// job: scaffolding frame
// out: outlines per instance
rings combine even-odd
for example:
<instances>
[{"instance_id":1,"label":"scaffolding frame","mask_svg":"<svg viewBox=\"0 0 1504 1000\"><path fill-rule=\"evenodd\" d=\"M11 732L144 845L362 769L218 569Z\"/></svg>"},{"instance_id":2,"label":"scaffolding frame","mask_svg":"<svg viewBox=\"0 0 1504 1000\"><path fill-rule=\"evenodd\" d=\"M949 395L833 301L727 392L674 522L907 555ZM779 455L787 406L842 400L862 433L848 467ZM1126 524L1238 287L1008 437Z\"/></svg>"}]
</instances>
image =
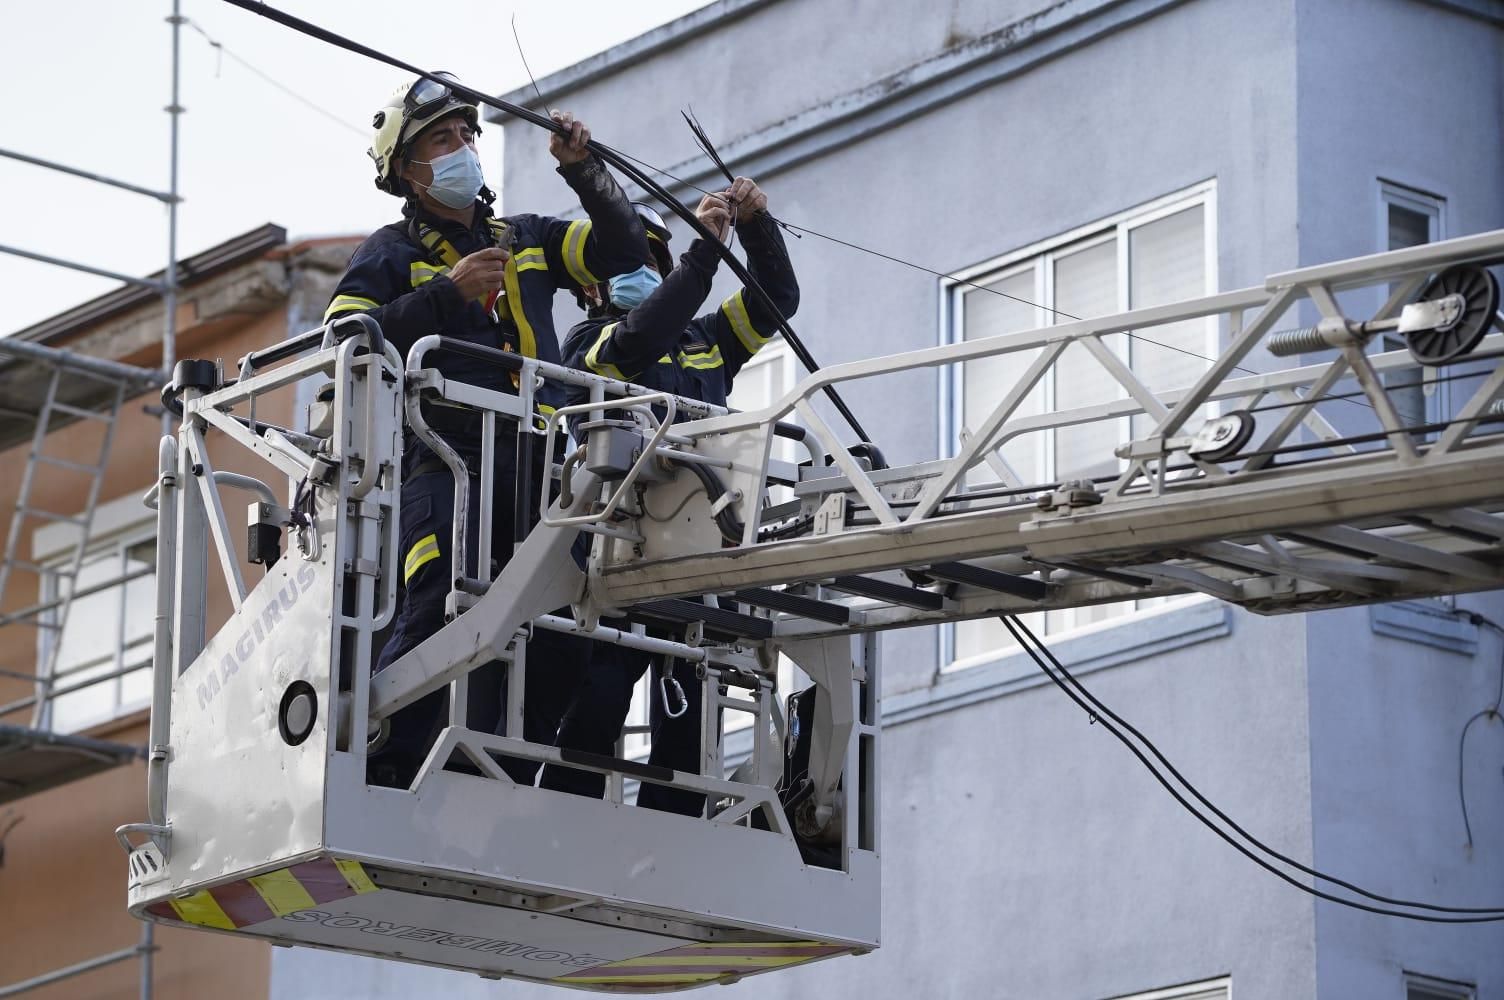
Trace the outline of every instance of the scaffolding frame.
<instances>
[{"instance_id":1,"label":"scaffolding frame","mask_svg":"<svg viewBox=\"0 0 1504 1000\"><path fill-rule=\"evenodd\" d=\"M42 410L35 415L36 425L0 568L0 600L16 569L31 570L38 582L37 602L0 617L0 628L24 625L49 628L55 638L37 656L35 693L29 698L0 707L0 715L32 707L32 725L52 738L50 708L54 697L117 679L120 671L111 671L78 684L58 686L55 670L63 632L73 600L86 592L78 587L78 574L89 547L100 488L113 444L113 431L122 403L134 390L151 389L162 384L175 363L177 297L179 285L177 244L179 119L184 110L180 103L181 29L185 21L178 0L173 0L167 22L171 28L171 101L165 109L170 119L168 190L159 191L19 152L0 148L0 156L148 197L167 207L167 261L160 280L129 275L2 244L1 253L112 279L156 292L163 302L165 316L161 344L161 363L158 369L140 368L12 338L0 339L0 353L48 367L50 380ZM92 477L82 515L71 515L79 534L69 571L64 573L66 594L49 600L43 592L44 574L56 571L33 562L24 566L16 554L24 521L33 513L45 520L64 520L70 517L28 508L31 487L39 465L61 466ZM144 925L138 945L120 949L9 985L0 985L0 998L15 996L122 961L139 960L139 997L148 1000L153 996L153 955L157 951L151 923ZM96 465L86 468L44 455L43 448L55 411L74 419L108 420ZM57 390L65 379L113 380L108 417L95 410L57 401ZM97 754L101 765L112 768L139 754L135 748L120 746L118 752ZM172 413L164 411L161 417L162 434L172 433ZM124 586L124 578L109 580L103 587Z\"/></svg>"}]
</instances>

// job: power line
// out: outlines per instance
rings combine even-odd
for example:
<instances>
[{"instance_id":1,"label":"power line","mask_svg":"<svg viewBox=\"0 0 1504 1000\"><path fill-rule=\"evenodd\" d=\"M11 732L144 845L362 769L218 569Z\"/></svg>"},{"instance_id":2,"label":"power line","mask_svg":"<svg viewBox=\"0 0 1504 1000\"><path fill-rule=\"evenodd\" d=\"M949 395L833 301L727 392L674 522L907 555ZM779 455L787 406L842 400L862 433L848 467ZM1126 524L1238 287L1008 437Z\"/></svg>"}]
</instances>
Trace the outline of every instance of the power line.
<instances>
[{"instance_id":1,"label":"power line","mask_svg":"<svg viewBox=\"0 0 1504 1000\"><path fill-rule=\"evenodd\" d=\"M1074 703L1128 748L1184 809L1241 853L1261 867L1304 892L1341 905L1378 914L1419 921L1445 923L1479 923L1504 921L1504 907L1450 907L1383 896L1305 865L1278 852L1251 835L1217 807L1187 780L1149 739L1096 698L1015 615L1000 618L1010 633L1041 669ZM1460 916L1434 916L1356 902L1305 884L1253 852L1249 846L1320 881L1330 882L1377 902ZM1182 787L1239 836L1233 836L1193 805L1121 730L1129 731Z\"/></svg>"},{"instance_id":2,"label":"power line","mask_svg":"<svg viewBox=\"0 0 1504 1000\"><path fill-rule=\"evenodd\" d=\"M357 127L325 108L315 103L227 48L220 42L212 37L199 25L190 19L185 19L184 23L198 33L220 56L227 56L271 86L343 128L364 138L370 138L366 131Z\"/></svg>"}]
</instances>

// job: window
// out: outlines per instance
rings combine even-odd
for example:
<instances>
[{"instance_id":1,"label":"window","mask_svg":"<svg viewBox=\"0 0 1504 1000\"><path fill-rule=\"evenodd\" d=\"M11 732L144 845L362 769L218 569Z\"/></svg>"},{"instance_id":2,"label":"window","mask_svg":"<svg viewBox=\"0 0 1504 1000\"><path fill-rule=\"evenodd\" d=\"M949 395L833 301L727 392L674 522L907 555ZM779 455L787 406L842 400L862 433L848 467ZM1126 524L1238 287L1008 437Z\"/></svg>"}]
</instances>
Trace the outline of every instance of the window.
<instances>
[{"instance_id":1,"label":"window","mask_svg":"<svg viewBox=\"0 0 1504 1000\"><path fill-rule=\"evenodd\" d=\"M1475 1000L1476 992L1472 985L1460 982L1408 973L1405 976L1406 995L1404 1000Z\"/></svg>"},{"instance_id":2,"label":"window","mask_svg":"<svg viewBox=\"0 0 1504 1000\"><path fill-rule=\"evenodd\" d=\"M38 662L42 671L52 658L53 692L41 725L60 732L78 731L148 706L150 700L155 606L155 526L137 494L100 506L95 515L95 535L79 567L75 596L60 634L56 629L39 629ZM44 577L44 600L51 601L67 595L66 573L74 556L72 534L60 534L51 526L37 530L33 549L49 570ZM54 625L62 615L60 607L48 613Z\"/></svg>"},{"instance_id":3,"label":"window","mask_svg":"<svg viewBox=\"0 0 1504 1000\"><path fill-rule=\"evenodd\" d=\"M1445 200L1437 196L1380 180L1378 244L1381 250L1396 250L1425 244L1443 239ZM1416 366L1391 372L1385 376L1385 383L1401 420L1408 426L1443 421L1450 415L1449 382L1437 382L1437 370L1430 367ZM1404 336L1388 334L1380 338L1376 349L1386 352L1405 349L1407 345Z\"/></svg>"},{"instance_id":4,"label":"window","mask_svg":"<svg viewBox=\"0 0 1504 1000\"><path fill-rule=\"evenodd\" d=\"M970 341L1199 297L1215 291L1215 186L1210 182L973 268L945 287L948 342ZM1040 487L1070 479L1114 477L1122 468L1113 451L1119 444L1153 429L1147 416L1099 421L1016 437L1003 446L1000 456L1024 485ZM1155 328L1141 335L1115 334L1103 340L1151 390L1188 387L1208 368L1219 346L1216 321L1199 319ZM1015 354L970 362L945 375L951 400L945 446L955 451L964 432L981 424L1033 355ZM1079 344L1072 344L1017 411L1017 418L1099 404L1125 395L1115 379ZM966 666L992 659L1014 644L1000 622L983 620L948 627L944 662ZM1036 633L1052 634L1098 624L1166 599L1046 612L1025 618ZM993 471L983 464L968 474L969 486L997 481Z\"/></svg>"},{"instance_id":5,"label":"window","mask_svg":"<svg viewBox=\"0 0 1504 1000\"><path fill-rule=\"evenodd\" d=\"M1229 1000L1232 982L1228 976L1217 979L1185 984L1180 986L1146 992L1123 995L1111 998L1108 1000Z\"/></svg>"}]
</instances>

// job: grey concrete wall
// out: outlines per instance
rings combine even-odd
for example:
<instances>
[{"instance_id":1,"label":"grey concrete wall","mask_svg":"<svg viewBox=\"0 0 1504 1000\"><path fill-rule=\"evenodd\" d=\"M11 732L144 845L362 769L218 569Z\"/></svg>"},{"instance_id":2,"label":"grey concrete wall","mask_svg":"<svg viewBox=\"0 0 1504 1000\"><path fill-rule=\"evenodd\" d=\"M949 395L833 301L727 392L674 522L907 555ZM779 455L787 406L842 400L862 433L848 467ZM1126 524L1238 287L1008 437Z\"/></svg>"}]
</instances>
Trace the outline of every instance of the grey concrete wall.
<instances>
[{"instance_id":1,"label":"grey concrete wall","mask_svg":"<svg viewBox=\"0 0 1504 1000\"><path fill-rule=\"evenodd\" d=\"M1472 655L1374 635L1365 609L1311 615L1309 629L1312 811L1316 866L1390 896L1454 905L1497 905L1504 897L1504 791L1497 780L1504 730L1497 722L1476 724L1469 738L1469 801L1475 844L1466 848L1458 792L1458 737L1467 718L1493 701L1501 670L1499 637L1482 630ZM1384 250L1378 220L1380 178L1445 197L1447 237L1504 227L1504 5L1493 5L1496 23L1419 1L1374 4L1359 0L1301 0L1297 5L1300 264ZM1395 996L1402 969L1476 983L1481 997L1504 988L1504 940L1497 925L1449 926L1403 922L1321 903L1316 910L1320 997ZM1497 619L1504 605L1497 596L1459 599Z\"/></svg>"}]
</instances>

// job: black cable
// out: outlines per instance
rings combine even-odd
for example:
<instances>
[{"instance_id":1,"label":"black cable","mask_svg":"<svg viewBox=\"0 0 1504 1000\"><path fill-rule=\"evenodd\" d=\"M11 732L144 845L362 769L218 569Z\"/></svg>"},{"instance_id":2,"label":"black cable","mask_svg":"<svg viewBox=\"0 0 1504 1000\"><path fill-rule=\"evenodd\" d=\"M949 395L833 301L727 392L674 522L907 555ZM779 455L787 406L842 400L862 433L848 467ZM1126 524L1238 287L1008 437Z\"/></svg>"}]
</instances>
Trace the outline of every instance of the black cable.
<instances>
[{"instance_id":1,"label":"black cable","mask_svg":"<svg viewBox=\"0 0 1504 1000\"><path fill-rule=\"evenodd\" d=\"M1472 849L1473 841L1466 801L1464 777L1464 755L1466 738L1472 725L1481 718L1499 718L1501 706L1504 706L1504 659L1501 659L1499 690L1492 706L1479 711L1466 721L1459 738L1458 759L1458 782L1459 800L1465 828L1467 848ZM1468 611L1467 614L1475 625L1483 625L1493 629L1504 638L1504 628L1480 613Z\"/></svg>"},{"instance_id":2,"label":"black cable","mask_svg":"<svg viewBox=\"0 0 1504 1000\"><path fill-rule=\"evenodd\" d=\"M229 4L254 13L306 35L443 85L472 103L485 105L557 134L568 135L568 130L547 116L482 93L449 78L442 77L270 6L260 0L223 0ZM597 157L626 175L668 207L691 227L698 236L715 246L719 255L739 281L774 318L790 349L810 373L818 372L820 367L771 298L741 262L703 225L692 211L630 162L629 158L596 139L586 145ZM864 443L871 440L833 385L824 385L823 390L835 408Z\"/></svg>"},{"instance_id":3,"label":"black cable","mask_svg":"<svg viewBox=\"0 0 1504 1000\"><path fill-rule=\"evenodd\" d=\"M1476 923L1504 921L1504 908L1473 908L1449 907L1384 897L1303 865L1274 850L1250 835L1207 799L1175 769L1151 741L1092 695L1054 656L1017 616L1004 615L1001 620L1012 636L1050 679L1095 722L1100 724L1131 751L1178 803L1203 824L1251 860L1288 883L1319 898L1364 911L1419 921L1446 923ZM1182 786L1233 830L1261 851L1314 878L1341 886L1368 898L1396 905L1447 913L1485 914L1489 916L1437 917L1361 904L1304 884L1259 856L1193 806L1123 733L1114 722L1133 734ZM1069 687L1040 656L1040 651L1069 682Z\"/></svg>"}]
</instances>

